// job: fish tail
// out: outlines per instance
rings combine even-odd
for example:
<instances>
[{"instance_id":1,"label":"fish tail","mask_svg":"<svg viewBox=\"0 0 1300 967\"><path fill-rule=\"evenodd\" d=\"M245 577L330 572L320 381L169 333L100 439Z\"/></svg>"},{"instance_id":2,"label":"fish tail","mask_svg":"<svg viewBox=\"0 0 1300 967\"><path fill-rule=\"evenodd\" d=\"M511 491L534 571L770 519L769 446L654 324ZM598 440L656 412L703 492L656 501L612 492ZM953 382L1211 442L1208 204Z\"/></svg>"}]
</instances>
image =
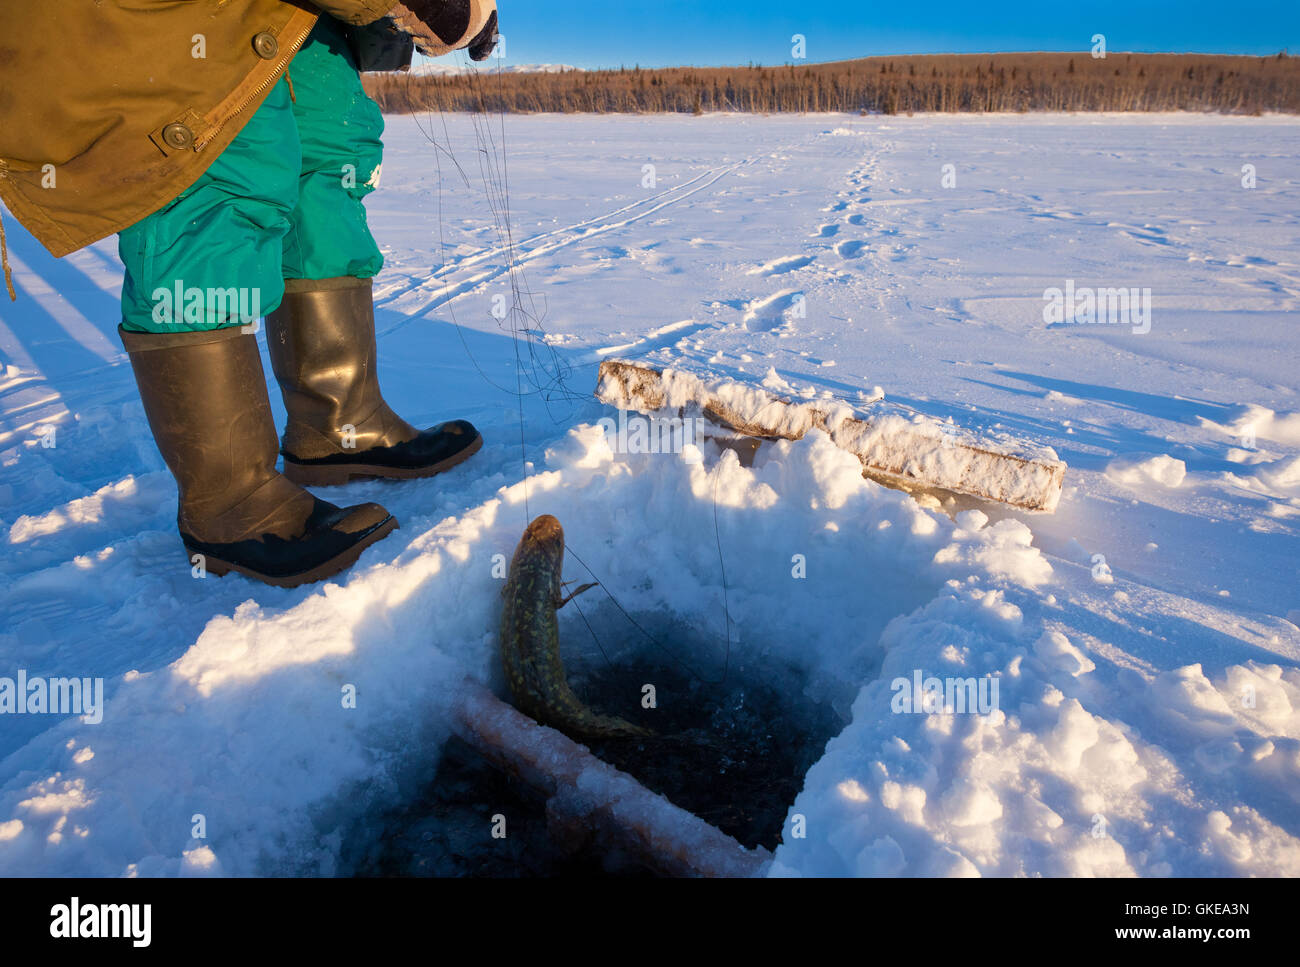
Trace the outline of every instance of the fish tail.
<instances>
[{"instance_id":1,"label":"fish tail","mask_svg":"<svg viewBox=\"0 0 1300 967\"><path fill-rule=\"evenodd\" d=\"M583 705L578 708L567 710L567 714L563 716L563 732L566 728L575 734L590 738L602 739L607 738L641 738L650 737L655 734L650 730L627 721L619 717L598 715Z\"/></svg>"}]
</instances>

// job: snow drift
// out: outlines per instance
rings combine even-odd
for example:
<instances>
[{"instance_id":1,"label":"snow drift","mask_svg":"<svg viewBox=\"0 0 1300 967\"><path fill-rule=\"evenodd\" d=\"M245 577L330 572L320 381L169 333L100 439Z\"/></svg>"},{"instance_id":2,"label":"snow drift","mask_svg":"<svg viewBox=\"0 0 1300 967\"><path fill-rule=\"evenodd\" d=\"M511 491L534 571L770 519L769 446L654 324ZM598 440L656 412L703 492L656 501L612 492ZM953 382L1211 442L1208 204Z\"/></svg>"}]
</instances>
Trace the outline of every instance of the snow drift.
<instances>
[{"instance_id":1,"label":"snow drift","mask_svg":"<svg viewBox=\"0 0 1300 967\"><path fill-rule=\"evenodd\" d=\"M494 644L500 585L492 557L514 545L527 514L552 513L567 523L569 542L630 611L664 610L721 628L721 580L715 548L694 538L712 529L715 495L736 633L734 660L755 664L777 658L801 668L812 695L857 690L848 726L829 745L791 809L807 836L788 835L773 865L776 873L845 874L1296 872L1300 853L1263 810L1233 802L1226 776L1292 796L1298 788L1300 676L1268 663L1235 664L1217 684L1194 666L1153 674L1113 668L1117 690L1101 689L1088 635L1070 626L1079 609L1042 591L1063 584L1022 523L968 511L953 522L861 477L859 462L815 429L802 441L777 443L748 470L731 453L702 465L679 455L615 456L599 427L583 424L547 451L548 469L498 489L473 509L428 528L392 564L369 560L344 584L326 586L285 611L248 603L211 621L183 657L157 672L124 674L99 726L68 719L7 758L0 802L0 867L9 873L172 874L331 873L339 828L401 793L405 772L437 755L454 683L466 672L500 687ZM914 673L999 678L1000 706L987 714L897 713L891 709L891 682ZM1238 711L1237 694L1248 684L1257 692L1252 711ZM1172 736L1191 752L1182 763L1160 743ZM1150 729L1130 712L1159 709ZM1201 774L1214 779L1189 796ZM208 835L192 837L200 815ZM807 577L794 575L801 554Z\"/></svg>"}]
</instances>

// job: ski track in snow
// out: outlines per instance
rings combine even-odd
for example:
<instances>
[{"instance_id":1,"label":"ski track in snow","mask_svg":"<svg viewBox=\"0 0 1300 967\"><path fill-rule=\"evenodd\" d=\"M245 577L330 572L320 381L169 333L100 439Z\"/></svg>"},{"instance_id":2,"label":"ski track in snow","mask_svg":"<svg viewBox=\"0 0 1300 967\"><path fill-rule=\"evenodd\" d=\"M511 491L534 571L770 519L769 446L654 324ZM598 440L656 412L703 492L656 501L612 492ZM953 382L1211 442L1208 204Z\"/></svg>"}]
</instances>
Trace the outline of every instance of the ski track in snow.
<instances>
[{"instance_id":1,"label":"ski track in snow","mask_svg":"<svg viewBox=\"0 0 1300 967\"><path fill-rule=\"evenodd\" d=\"M382 334L387 335L426 312L439 308L457 297L482 290L487 284L507 273L511 263L506 259L513 248L513 264L521 268L534 261L551 256L561 249L626 227L661 211L709 188L722 178L740 168L753 163L753 158L711 170L648 198L555 231L541 233L514 244L493 246L465 257L450 259L443 268L432 271L428 282L411 281L409 288L385 292L383 305L400 309L410 304L408 297L415 293L420 310L410 312ZM454 279L459 272L495 258L501 261L484 270L470 273L468 278ZM426 294L432 288L432 299Z\"/></svg>"},{"instance_id":2,"label":"ski track in snow","mask_svg":"<svg viewBox=\"0 0 1300 967\"><path fill-rule=\"evenodd\" d=\"M494 554L509 555L530 514L556 513L573 547L630 611L678 615L722 639L721 586L712 522L715 493L738 662L803 670L790 696L831 700L845 719L793 802L773 875L1297 875L1300 871L1300 410L1295 381L1300 126L1294 118L1158 116L506 118L514 254L531 319L564 369L564 393L528 393L519 426L515 344L491 297L509 293L507 253L482 193L454 179L409 118L389 117L385 186L367 201L387 265L375 283L382 372L387 398L413 422L474 419L488 442L472 462L432 481L352 484L325 494L335 502L383 501L403 524L338 582L285 592L236 578L193 580L174 532L175 488L153 446L115 330L120 269L111 239L56 262L17 226L8 231L19 303L0 303L0 521L6 545L0 564L0 675L103 677L108 697L102 724L56 715L0 715L0 873L171 875L339 872L340 833L410 793L435 765L456 683L466 673L503 691L496 659ZM729 458L613 454L594 422L609 413L587 397L603 358L636 358L868 405L883 385L890 406L1054 447L1070 467L1057 514L1037 517L987 505L928 506L871 482L822 434L763 448L752 470ZM1081 286L1151 287L1152 328L1044 324L1042 292L1069 279ZM894 682L924 676L997 677L1000 707L987 716L896 713ZM467 161L478 147L469 119L447 117L448 148ZM571 613L562 629L566 649L594 652ZM638 661L630 642L605 643L620 664ZM1258 187L1239 185L1243 161L1258 165ZM640 188L645 163L656 165L658 187ZM194 815L205 816L208 838L192 839Z\"/></svg>"}]
</instances>

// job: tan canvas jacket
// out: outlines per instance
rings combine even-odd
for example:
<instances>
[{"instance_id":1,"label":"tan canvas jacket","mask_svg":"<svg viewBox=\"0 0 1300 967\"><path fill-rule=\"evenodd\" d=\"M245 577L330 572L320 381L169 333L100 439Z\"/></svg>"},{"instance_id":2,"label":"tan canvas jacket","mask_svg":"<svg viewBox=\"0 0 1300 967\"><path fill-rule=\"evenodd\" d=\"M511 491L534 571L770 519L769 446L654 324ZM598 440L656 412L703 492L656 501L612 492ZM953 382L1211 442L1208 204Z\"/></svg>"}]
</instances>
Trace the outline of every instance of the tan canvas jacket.
<instances>
[{"instance_id":1,"label":"tan canvas jacket","mask_svg":"<svg viewBox=\"0 0 1300 967\"><path fill-rule=\"evenodd\" d=\"M316 4L278 0L103 0L75 4L48 1L6 2L0 5L0 200L57 257L123 229L158 209L194 182L241 129L305 40L322 9L347 23L366 24L386 14L395 0L321 0Z\"/></svg>"}]
</instances>

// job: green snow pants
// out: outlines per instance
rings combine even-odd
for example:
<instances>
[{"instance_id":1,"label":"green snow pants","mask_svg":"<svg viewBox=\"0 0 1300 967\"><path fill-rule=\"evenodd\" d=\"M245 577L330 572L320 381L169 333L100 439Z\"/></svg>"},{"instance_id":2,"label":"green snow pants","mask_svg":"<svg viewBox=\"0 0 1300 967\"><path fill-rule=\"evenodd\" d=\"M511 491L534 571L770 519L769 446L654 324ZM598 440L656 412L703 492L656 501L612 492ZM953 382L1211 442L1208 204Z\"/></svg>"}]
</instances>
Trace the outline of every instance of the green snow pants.
<instances>
[{"instance_id":1,"label":"green snow pants","mask_svg":"<svg viewBox=\"0 0 1300 967\"><path fill-rule=\"evenodd\" d=\"M240 132L198 180L167 205L119 234L119 253L126 270L121 298L123 329L136 332L198 331L249 324L280 306L287 280L375 276L384 262L368 228L362 199L377 185L382 155L383 114L362 88L356 64L338 23L323 15L290 66Z\"/></svg>"}]
</instances>

